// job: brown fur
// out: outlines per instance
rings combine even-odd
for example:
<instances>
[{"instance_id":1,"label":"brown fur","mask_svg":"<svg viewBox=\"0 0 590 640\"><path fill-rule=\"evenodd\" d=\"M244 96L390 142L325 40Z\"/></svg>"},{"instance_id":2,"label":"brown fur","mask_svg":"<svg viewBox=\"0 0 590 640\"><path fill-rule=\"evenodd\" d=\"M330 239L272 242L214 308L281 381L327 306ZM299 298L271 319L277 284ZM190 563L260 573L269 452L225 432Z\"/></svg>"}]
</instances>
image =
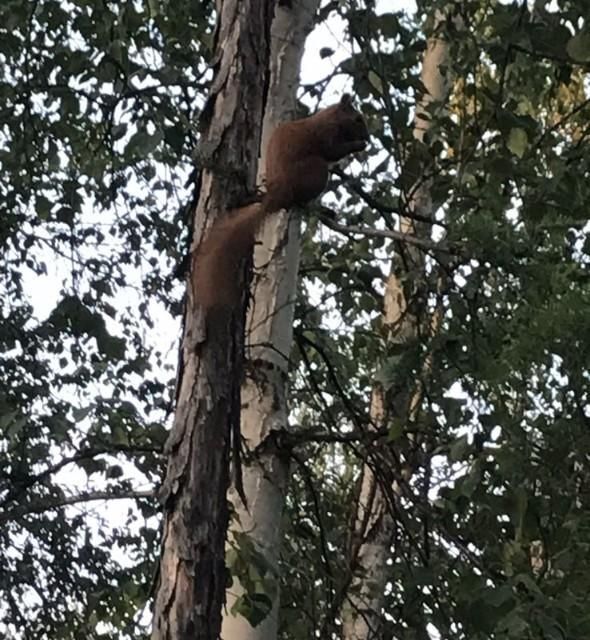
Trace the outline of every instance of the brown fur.
<instances>
[{"instance_id":1,"label":"brown fur","mask_svg":"<svg viewBox=\"0 0 590 640\"><path fill-rule=\"evenodd\" d=\"M238 298L238 277L240 264L253 250L256 232L267 214L297 206L302 206L320 194L327 184L329 164L364 148L368 139L368 131L361 114L353 108L350 96L345 93L339 103L308 117L279 125L271 135L266 152L266 192L260 202L231 212L215 223L194 254L194 283L196 296L201 307L206 311L215 307L228 307L233 305Z\"/></svg>"}]
</instances>

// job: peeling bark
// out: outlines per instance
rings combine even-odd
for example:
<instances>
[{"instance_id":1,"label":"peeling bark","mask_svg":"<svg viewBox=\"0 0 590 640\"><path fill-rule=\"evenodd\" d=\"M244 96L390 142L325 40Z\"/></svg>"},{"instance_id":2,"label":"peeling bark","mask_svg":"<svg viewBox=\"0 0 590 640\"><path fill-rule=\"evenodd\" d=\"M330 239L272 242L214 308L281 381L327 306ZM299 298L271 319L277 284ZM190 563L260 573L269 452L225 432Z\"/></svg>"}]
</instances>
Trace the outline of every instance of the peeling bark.
<instances>
[{"instance_id":1,"label":"peeling bark","mask_svg":"<svg viewBox=\"0 0 590 640\"><path fill-rule=\"evenodd\" d=\"M240 409L240 388L243 360L245 293L240 308L202 316L197 296L189 283L182 350L184 367L180 381L176 416L166 447L168 466L161 493L164 510L163 535L158 589L155 600L152 640L215 640L219 638L227 574L224 561L224 549L228 520L227 492L229 481L231 438L239 429ZM268 36L273 10L273 0L219 0L214 80L203 116L204 129L200 143L202 173L201 186L195 217L194 239L196 245L215 218L237 205L254 189L269 48Z\"/></svg>"}]
</instances>

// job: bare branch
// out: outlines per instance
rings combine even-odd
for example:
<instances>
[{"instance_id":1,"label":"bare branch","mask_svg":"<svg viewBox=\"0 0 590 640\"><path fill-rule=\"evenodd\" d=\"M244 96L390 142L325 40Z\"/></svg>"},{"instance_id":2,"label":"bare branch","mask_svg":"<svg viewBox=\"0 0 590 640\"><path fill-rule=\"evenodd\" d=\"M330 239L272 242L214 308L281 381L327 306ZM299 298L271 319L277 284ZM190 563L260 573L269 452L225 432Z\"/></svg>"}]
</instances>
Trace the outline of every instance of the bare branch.
<instances>
[{"instance_id":1,"label":"bare branch","mask_svg":"<svg viewBox=\"0 0 590 640\"><path fill-rule=\"evenodd\" d=\"M435 251L442 252L454 255L458 255L459 251L445 243L436 242L424 239L411 234L408 234L393 230L374 229L366 227L352 226L343 225L333 221L336 213L326 207L321 207L325 214L319 216L321 222L331 229L348 236L356 234L363 235L367 237L379 237L391 239L413 245L425 251Z\"/></svg>"}]
</instances>

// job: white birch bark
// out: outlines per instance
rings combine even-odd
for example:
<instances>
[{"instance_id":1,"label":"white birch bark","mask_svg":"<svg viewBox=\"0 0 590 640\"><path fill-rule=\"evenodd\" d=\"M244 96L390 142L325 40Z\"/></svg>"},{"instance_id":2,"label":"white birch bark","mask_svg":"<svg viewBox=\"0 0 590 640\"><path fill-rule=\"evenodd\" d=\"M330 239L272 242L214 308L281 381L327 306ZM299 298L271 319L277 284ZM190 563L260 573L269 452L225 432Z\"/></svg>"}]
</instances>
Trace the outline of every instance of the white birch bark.
<instances>
[{"instance_id":1,"label":"white birch bark","mask_svg":"<svg viewBox=\"0 0 590 640\"><path fill-rule=\"evenodd\" d=\"M230 496L238 518L233 520L230 538L236 533L247 533L264 556L267 563L277 571L281 532L280 527L288 477L288 460L280 456L273 442L273 435L287 429L287 379L289 354L291 346L300 244L300 220L284 212L268 216L260 233L254 255L254 277L251 291L252 295L247 323L245 380L242 386L241 432L248 452L243 467L243 483L248 502L248 511L232 491ZM295 3L278 5L271 30L270 83L263 127L261 150L265 149L267 140L278 123L294 118L295 96L305 41L312 27L319 0L301 0ZM274 579L273 593L269 593L273 601L272 610L262 623L253 628L243 616L231 614L231 608L243 593L242 587L236 579L227 593L227 604L222 627L222 639L227 640L275 640L278 627L278 579ZM265 166L263 156L259 166Z\"/></svg>"},{"instance_id":2,"label":"white birch bark","mask_svg":"<svg viewBox=\"0 0 590 640\"><path fill-rule=\"evenodd\" d=\"M388 572L386 562L389 555L394 522L390 507L370 467L365 466L362 476L351 555L351 562L354 574L342 614L343 640L376 640L382 637L383 604ZM442 105L447 99L449 87L446 71L449 44L435 33L428 41L423 60L421 77L426 93L416 107L413 136L421 142L431 125L427 107L434 101ZM390 331L390 341L405 342L417 333L417 319L406 311L407 305L402 282L396 274L396 264L394 260L384 295L383 327ZM430 179L417 186L408 204L409 212L428 218L433 217ZM387 408L385 394L380 385L376 383L373 388L371 402L371 417L373 425L378 428L386 425ZM400 231L420 237L429 237L431 226L403 216L400 221ZM407 406L405 420L410 423L416 416L423 395L418 381ZM424 255L418 248L407 245L406 255L415 270L424 270ZM445 18L440 14L437 18L437 25ZM393 494L397 495L399 487L393 486ZM412 470L407 468L407 477L411 476Z\"/></svg>"}]
</instances>

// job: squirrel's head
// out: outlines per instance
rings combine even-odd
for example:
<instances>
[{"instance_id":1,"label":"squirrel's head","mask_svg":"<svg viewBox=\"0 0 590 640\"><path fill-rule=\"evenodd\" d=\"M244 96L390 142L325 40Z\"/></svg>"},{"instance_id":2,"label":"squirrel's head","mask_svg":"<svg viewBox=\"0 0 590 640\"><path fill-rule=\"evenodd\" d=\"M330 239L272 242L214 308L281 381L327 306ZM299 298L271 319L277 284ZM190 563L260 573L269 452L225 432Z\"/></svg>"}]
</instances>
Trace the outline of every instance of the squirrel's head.
<instances>
[{"instance_id":1,"label":"squirrel's head","mask_svg":"<svg viewBox=\"0 0 590 640\"><path fill-rule=\"evenodd\" d=\"M362 142L367 143L369 139L369 134L366 123L361 113L354 108L351 94L343 94L340 101L336 106L338 117L339 130L343 139L352 142Z\"/></svg>"}]
</instances>

